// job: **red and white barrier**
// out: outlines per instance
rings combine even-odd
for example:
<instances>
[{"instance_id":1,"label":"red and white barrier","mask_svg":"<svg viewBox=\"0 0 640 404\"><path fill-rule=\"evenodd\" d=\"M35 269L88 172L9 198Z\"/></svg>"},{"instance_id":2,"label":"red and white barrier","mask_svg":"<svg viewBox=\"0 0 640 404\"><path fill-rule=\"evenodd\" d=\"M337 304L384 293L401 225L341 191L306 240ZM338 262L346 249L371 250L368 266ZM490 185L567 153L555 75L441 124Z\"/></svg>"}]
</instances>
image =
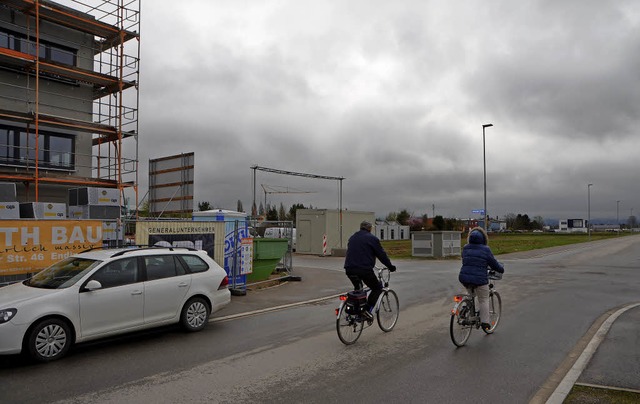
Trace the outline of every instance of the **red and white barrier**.
<instances>
[{"instance_id":1,"label":"red and white barrier","mask_svg":"<svg viewBox=\"0 0 640 404\"><path fill-rule=\"evenodd\" d=\"M326 234L323 234L323 256L326 256L327 242L327 238Z\"/></svg>"}]
</instances>

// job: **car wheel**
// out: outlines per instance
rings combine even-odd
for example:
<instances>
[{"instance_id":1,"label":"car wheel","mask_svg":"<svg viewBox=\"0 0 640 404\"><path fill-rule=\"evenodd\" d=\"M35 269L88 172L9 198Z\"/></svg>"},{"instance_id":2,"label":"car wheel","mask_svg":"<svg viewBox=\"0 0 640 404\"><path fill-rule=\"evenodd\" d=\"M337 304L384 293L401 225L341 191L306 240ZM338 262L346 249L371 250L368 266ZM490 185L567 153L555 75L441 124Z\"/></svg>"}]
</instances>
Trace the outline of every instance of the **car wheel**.
<instances>
[{"instance_id":1,"label":"car wheel","mask_svg":"<svg viewBox=\"0 0 640 404\"><path fill-rule=\"evenodd\" d=\"M26 349L31 358L40 362L48 362L59 359L66 355L72 343L72 337L69 325L65 321L58 319L46 319L41 321L31 328L26 341Z\"/></svg>"},{"instance_id":2,"label":"car wheel","mask_svg":"<svg viewBox=\"0 0 640 404\"><path fill-rule=\"evenodd\" d=\"M206 325L209 319L210 309L205 299L198 297L196 297L189 300L184 306L181 313L181 325L189 332L201 331Z\"/></svg>"}]
</instances>

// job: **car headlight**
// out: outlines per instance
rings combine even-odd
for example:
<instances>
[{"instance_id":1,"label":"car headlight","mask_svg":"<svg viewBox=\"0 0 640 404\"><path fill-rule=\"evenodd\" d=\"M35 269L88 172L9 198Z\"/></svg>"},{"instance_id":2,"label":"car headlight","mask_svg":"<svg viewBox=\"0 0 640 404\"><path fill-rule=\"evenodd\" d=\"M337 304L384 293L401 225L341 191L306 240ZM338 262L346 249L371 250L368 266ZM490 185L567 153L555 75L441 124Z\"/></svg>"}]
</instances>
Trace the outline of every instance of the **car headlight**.
<instances>
[{"instance_id":1,"label":"car headlight","mask_svg":"<svg viewBox=\"0 0 640 404\"><path fill-rule=\"evenodd\" d=\"M15 315L17 313L17 309L13 308L8 308L10 309L1 309L0 312L0 324L10 321Z\"/></svg>"}]
</instances>

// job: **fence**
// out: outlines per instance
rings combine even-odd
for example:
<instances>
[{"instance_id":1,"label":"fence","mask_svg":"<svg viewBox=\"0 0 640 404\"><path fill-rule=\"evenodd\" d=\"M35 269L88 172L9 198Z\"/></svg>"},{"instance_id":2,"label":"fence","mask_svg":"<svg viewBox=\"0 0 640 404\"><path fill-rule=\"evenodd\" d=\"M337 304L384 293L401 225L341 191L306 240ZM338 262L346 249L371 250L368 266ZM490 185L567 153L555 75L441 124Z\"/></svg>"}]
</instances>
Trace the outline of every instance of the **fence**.
<instances>
[{"instance_id":1,"label":"fence","mask_svg":"<svg viewBox=\"0 0 640 404\"><path fill-rule=\"evenodd\" d=\"M293 229L292 222L264 222L256 227L246 220L193 221L189 219L170 219L128 220L124 219L118 235L103 241L103 248L129 247L154 245L195 248L206 251L228 273L231 291L241 294L249 287L266 283L288 279L297 280L292 274ZM17 274L0 275L0 286L24 280L46 267L46 265ZM272 226L289 230L288 236L273 238L259 236L257 229L264 235L264 231ZM30 246L22 246L27 251ZM247 255L249 247L251 254ZM135 234L130 232L135 229ZM248 242L252 238L252 242Z\"/></svg>"}]
</instances>

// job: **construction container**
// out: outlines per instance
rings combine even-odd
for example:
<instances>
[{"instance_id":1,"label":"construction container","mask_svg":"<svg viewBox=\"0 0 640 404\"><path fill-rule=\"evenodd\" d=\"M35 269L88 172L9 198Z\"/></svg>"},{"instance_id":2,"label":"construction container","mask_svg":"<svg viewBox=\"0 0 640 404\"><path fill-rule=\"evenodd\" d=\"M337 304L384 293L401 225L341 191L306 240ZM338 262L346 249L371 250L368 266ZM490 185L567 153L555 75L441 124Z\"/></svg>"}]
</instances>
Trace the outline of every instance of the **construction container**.
<instances>
[{"instance_id":1,"label":"construction container","mask_svg":"<svg viewBox=\"0 0 640 404\"><path fill-rule=\"evenodd\" d=\"M114 188L86 187L81 188L73 188L68 190L69 200L69 206L93 205L108 206L120 206L119 197L119 193L118 189Z\"/></svg>"},{"instance_id":2,"label":"construction container","mask_svg":"<svg viewBox=\"0 0 640 404\"><path fill-rule=\"evenodd\" d=\"M18 202L0 202L0 219L20 219L20 210Z\"/></svg>"},{"instance_id":3,"label":"construction container","mask_svg":"<svg viewBox=\"0 0 640 404\"><path fill-rule=\"evenodd\" d=\"M119 227L117 221L103 221L102 224L102 235L104 241L122 241L124 238L124 226L121 224Z\"/></svg>"},{"instance_id":4,"label":"construction container","mask_svg":"<svg viewBox=\"0 0 640 404\"><path fill-rule=\"evenodd\" d=\"M79 205L77 206L69 206L68 210L69 212L69 218L74 219L81 219L114 220L120 218L120 206L88 205Z\"/></svg>"},{"instance_id":5,"label":"construction container","mask_svg":"<svg viewBox=\"0 0 640 404\"><path fill-rule=\"evenodd\" d=\"M16 185L15 183L0 183L0 202L17 202L17 198Z\"/></svg>"},{"instance_id":6,"label":"construction container","mask_svg":"<svg viewBox=\"0 0 640 404\"><path fill-rule=\"evenodd\" d=\"M67 219L67 206L63 203L39 202L29 202L27 203L20 203L19 206L20 218L47 219Z\"/></svg>"}]
</instances>

